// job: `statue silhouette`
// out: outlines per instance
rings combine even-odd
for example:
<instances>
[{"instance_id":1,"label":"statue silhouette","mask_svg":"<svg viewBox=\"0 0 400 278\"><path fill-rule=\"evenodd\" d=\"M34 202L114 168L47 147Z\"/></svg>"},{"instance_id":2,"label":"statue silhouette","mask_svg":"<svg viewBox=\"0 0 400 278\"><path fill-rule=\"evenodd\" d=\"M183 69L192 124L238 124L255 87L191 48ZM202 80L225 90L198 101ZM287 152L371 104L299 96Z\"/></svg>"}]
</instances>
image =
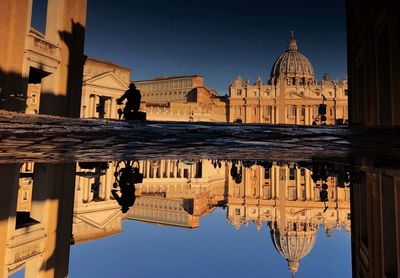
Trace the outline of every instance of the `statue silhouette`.
<instances>
[{"instance_id":1,"label":"statue silhouette","mask_svg":"<svg viewBox=\"0 0 400 278\"><path fill-rule=\"evenodd\" d=\"M123 114L125 119L129 120L132 119L143 120L143 113L139 112L141 100L141 94L140 92L136 87L134 83L131 83L128 90L119 98L117 100L117 104L121 105L126 98L127 101L123 110Z\"/></svg>"},{"instance_id":2,"label":"statue silhouette","mask_svg":"<svg viewBox=\"0 0 400 278\"><path fill-rule=\"evenodd\" d=\"M134 162L126 161L125 163L124 161L125 167L118 170L120 163L118 163L116 170L114 174L115 178L114 188L119 186L120 190L115 189L111 190L111 192L114 198L118 203L121 207L121 212L126 213L130 207L134 205L136 197L135 194L135 183L141 183L143 180L143 174L140 173L138 167L134 167ZM122 194L118 195L118 190Z\"/></svg>"}]
</instances>

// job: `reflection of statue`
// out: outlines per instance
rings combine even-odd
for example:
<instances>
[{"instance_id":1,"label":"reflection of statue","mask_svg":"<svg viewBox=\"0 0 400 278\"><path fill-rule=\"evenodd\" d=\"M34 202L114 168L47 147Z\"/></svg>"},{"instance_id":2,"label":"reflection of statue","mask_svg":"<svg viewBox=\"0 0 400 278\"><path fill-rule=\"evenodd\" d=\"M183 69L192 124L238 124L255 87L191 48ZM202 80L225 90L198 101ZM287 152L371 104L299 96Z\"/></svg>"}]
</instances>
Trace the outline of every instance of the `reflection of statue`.
<instances>
[{"instance_id":1,"label":"reflection of statue","mask_svg":"<svg viewBox=\"0 0 400 278\"><path fill-rule=\"evenodd\" d=\"M237 184L241 183L242 179L242 167L240 167L239 171L236 165L236 162L233 162L232 167L230 173L232 178Z\"/></svg>"},{"instance_id":2,"label":"reflection of statue","mask_svg":"<svg viewBox=\"0 0 400 278\"><path fill-rule=\"evenodd\" d=\"M121 207L122 212L125 213L129 210L129 207L133 206L136 198L135 193L135 183L141 183L143 180L143 174L139 173L139 168L133 166L134 164L133 162L127 161L124 168L118 169L120 162L118 163L114 174L115 178L114 187L115 188L119 186L120 190L115 189L111 190L112 195ZM120 191L121 195L118 195L117 191Z\"/></svg>"},{"instance_id":3,"label":"reflection of statue","mask_svg":"<svg viewBox=\"0 0 400 278\"><path fill-rule=\"evenodd\" d=\"M126 98L127 101L124 108L122 113L123 113L125 119L130 120L145 120L146 118L146 114L142 112L139 112L141 100L141 96L140 92L136 87L134 83L131 83L128 90L119 98L117 100L117 104L121 105Z\"/></svg>"}]
</instances>

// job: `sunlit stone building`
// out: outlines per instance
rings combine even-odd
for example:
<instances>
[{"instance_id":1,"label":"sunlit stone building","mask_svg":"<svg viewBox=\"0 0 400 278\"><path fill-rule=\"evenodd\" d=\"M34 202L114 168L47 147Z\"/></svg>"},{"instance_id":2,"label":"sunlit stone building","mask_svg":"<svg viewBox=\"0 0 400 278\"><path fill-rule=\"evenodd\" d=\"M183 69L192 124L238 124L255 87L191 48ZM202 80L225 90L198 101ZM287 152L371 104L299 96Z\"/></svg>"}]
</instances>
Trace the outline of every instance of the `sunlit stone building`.
<instances>
[{"instance_id":1,"label":"sunlit stone building","mask_svg":"<svg viewBox=\"0 0 400 278\"><path fill-rule=\"evenodd\" d=\"M73 216L72 227L72 238L74 243L78 243L95 240L122 232L122 220L123 216L119 204L112 198L111 191L115 179L114 174L116 163L110 163L105 162L101 163L78 163L76 172Z\"/></svg>"},{"instance_id":2,"label":"sunlit stone building","mask_svg":"<svg viewBox=\"0 0 400 278\"><path fill-rule=\"evenodd\" d=\"M83 82L82 91L81 110L80 115L84 118L105 118L118 119L119 117L117 111L119 108L123 108L123 105L117 105L116 101L129 88L130 81L131 69L117 65L110 62L88 57L85 57L84 61Z\"/></svg>"},{"instance_id":3,"label":"sunlit stone building","mask_svg":"<svg viewBox=\"0 0 400 278\"><path fill-rule=\"evenodd\" d=\"M200 217L204 216L213 211L216 205L224 200L225 180L225 165L215 168L210 160L189 161L167 160L159 160L155 161L139 161L139 169L144 175L143 183L137 184L135 193L137 196L134 206L128 211L127 218L129 219L170 226L176 226L188 228L197 228L200 224Z\"/></svg>"},{"instance_id":4,"label":"sunlit stone building","mask_svg":"<svg viewBox=\"0 0 400 278\"><path fill-rule=\"evenodd\" d=\"M271 239L278 252L287 260L289 269L293 273L298 271L300 260L306 256L312 249L315 243L318 229L322 225L326 232L327 236L331 236L334 229L345 229L349 234L351 229L350 220L350 189L338 187L339 183L336 177L328 177L328 194L327 209L320 199L319 192L321 187L316 186L311 177L312 172L308 169L301 167L295 163L278 163L274 162L269 165L245 167L240 162L237 167L242 174L241 180L235 179L231 176L227 177L227 197L226 201L228 221L238 230L242 225L252 222L259 230L265 222L270 230Z\"/></svg>"},{"instance_id":5,"label":"sunlit stone building","mask_svg":"<svg viewBox=\"0 0 400 278\"><path fill-rule=\"evenodd\" d=\"M79 106L81 95L83 46L86 21L86 0L69 1L57 0L48 0L46 9L40 15L46 19L45 30L36 30L32 25L32 6L36 2L31 0L23 1L6 0L1 2L0 21L1 28L0 35L0 109L37 114L37 113L64 116L79 117Z\"/></svg>"},{"instance_id":6,"label":"sunlit stone building","mask_svg":"<svg viewBox=\"0 0 400 278\"><path fill-rule=\"evenodd\" d=\"M226 103L224 98L220 97L216 91L204 85L204 80L203 76L195 75L190 76L161 77L149 80L135 81L136 86L141 92L143 105L141 106L147 114L147 119L151 120L170 121L180 121L189 122L194 121L217 122L226 122Z\"/></svg>"},{"instance_id":7,"label":"sunlit stone building","mask_svg":"<svg viewBox=\"0 0 400 278\"><path fill-rule=\"evenodd\" d=\"M283 124L312 125L313 121L320 123L319 119L316 120L318 113L318 105L322 103L323 97L326 98L325 104L327 104L327 124L331 124L347 122L348 117L347 92L347 76L342 81L330 80L326 73L322 81L317 81L314 74L314 70L310 60L301 53L298 49L296 39L291 37L286 51L281 54L273 64L268 82L265 84L259 76L254 83L246 82L239 77L232 82L229 87L229 122L254 123Z\"/></svg>"}]
</instances>

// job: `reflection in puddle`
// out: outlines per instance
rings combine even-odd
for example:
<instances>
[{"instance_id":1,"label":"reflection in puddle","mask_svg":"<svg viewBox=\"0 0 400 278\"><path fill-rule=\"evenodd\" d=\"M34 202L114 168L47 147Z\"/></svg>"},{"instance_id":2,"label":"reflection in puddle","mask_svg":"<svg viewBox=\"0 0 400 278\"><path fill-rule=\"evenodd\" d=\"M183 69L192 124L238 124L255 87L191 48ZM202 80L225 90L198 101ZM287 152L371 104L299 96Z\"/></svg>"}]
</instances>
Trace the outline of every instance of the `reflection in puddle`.
<instances>
[{"instance_id":1,"label":"reflection in puddle","mask_svg":"<svg viewBox=\"0 0 400 278\"><path fill-rule=\"evenodd\" d=\"M52 276L67 275L68 269L69 245L96 240L122 232L122 221L137 221L165 226L195 229L201 230L201 218L214 213L218 207L226 211L225 218L231 227L238 230L252 222L258 231L263 226L268 227L273 245L286 261L290 272L301 271L301 262L318 243L317 236L318 229L324 229L327 236L331 237L334 230L344 230L350 235L350 183L358 174L353 167L343 164L336 164L317 161L313 163L298 162L219 160L154 160L107 162L85 162L62 164L25 163L0 166L1 187L8 194L2 194L2 232L5 251L4 266L6 273L11 274L23 268L27 277L37 277L40 273ZM321 259L318 264L328 263ZM70 268L79 267L71 264Z\"/></svg>"}]
</instances>

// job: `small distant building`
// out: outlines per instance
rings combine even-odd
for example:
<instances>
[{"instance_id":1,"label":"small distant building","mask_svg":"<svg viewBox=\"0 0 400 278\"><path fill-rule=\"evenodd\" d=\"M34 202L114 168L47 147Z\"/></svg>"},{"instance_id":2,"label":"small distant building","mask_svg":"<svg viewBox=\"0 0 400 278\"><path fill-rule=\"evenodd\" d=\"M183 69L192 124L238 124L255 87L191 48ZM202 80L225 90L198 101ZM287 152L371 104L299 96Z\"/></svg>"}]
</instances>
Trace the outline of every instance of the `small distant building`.
<instances>
[{"instance_id":1,"label":"small distant building","mask_svg":"<svg viewBox=\"0 0 400 278\"><path fill-rule=\"evenodd\" d=\"M204 85L204 77L199 75L162 77L147 80L141 80L133 82L141 92L143 105L142 106L143 111L147 113L147 119L151 120L170 121L183 121L187 122L196 121L219 122L226 122L226 102L224 98L219 96L216 91Z\"/></svg>"},{"instance_id":2,"label":"small distant building","mask_svg":"<svg viewBox=\"0 0 400 278\"><path fill-rule=\"evenodd\" d=\"M81 109L81 118L103 118L118 119L117 109L123 107L116 104L116 100L129 88L130 81L131 69L106 61L88 57L85 57L84 64Z\"/></svg>"}]
</instances>

